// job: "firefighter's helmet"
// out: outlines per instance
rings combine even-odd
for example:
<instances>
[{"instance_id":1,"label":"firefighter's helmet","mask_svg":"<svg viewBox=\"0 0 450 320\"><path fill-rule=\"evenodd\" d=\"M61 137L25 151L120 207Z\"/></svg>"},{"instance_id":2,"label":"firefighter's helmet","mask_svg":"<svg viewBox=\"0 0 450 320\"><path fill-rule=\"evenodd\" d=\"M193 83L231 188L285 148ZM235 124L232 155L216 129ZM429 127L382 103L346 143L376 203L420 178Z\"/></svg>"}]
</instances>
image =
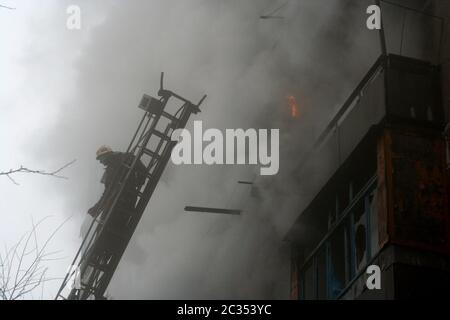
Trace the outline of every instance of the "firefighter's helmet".
<instances>
[{"instance_id":1,"label":"firefighter's helmet","mask_svg":"<svg viewBox=\"0 0 450 320\"><path fill-rule=\"evenodd\" d=\"M99 158L104 156L113 152L111 148L109 146L103 145L97 150L96 155L96 159L98 160Z\"/></svg>"}]
</instances>

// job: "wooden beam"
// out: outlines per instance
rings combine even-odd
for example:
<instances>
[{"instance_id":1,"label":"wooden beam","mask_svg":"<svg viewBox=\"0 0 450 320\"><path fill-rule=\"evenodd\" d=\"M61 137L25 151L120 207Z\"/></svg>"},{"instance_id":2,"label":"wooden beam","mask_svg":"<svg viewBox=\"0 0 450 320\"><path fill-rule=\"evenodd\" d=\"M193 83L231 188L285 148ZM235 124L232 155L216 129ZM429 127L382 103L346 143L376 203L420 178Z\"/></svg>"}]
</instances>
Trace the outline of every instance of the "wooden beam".
<instances>
[{"instance_id":1,"label":"wooden beam","mask_svg":"<svg viewBox=\"0 0 450 320\"><path fill-rule=\"evenodd\" d=\"M242 212L242 210L234 210L226 209L214 208L200 207L186 206L184 209L185 211L190 212L197 212L210 213L219 214L236 215L240 215Z\"/></svg>"}]
</instances>

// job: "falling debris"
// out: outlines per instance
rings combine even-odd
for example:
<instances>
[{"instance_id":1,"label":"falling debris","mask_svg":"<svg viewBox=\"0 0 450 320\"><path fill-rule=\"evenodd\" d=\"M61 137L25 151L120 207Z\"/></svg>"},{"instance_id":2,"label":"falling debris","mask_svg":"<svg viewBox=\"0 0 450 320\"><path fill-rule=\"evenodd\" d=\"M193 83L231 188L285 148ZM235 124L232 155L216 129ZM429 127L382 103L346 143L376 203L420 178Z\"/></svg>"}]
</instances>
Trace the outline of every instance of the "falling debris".
<instances>
[{"instance_id":1,"label":"falling debris","mask_svg":"<svg viewBox=\"0 0 450 320\"><path fill-rule=\"evenodd\" d=\"M238 181L238 184L253 185L254 183L253 182L245 181Z\"/></svg>"},{"instance_id":2,"label":"falling debris","mask_svg":"<svg viewBox=\"0 0 450 320\"><path fill-rule=\"evenodd\" d=\"M262 15L261 14L260 19L284 19L284 17L282 16L274 16Z\"/></svg>"},{"instance_id":3,"label":"falling debris","mask_svg":"<svg viewBox=\"0 0 450 320\"><path fill-rule=\"evenodd\" d=\"M184 209L185 211L190 212L200 212L209 213L220 214L237 215L241 215L242 211L243 210L236 210L224 209L216 208L198 207L186 206Z\"/></svg>"}]
</instances>

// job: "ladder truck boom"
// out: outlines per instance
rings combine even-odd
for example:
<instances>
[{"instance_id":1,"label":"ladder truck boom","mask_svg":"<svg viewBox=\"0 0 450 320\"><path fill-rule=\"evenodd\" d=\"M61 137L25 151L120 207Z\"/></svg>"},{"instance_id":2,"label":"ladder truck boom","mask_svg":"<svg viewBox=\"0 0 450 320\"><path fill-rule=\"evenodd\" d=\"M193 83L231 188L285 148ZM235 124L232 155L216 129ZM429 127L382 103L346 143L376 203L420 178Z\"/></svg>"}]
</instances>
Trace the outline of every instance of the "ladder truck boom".
<instances>
[{"instance_id":1,"label":"ladder truck boom","mask_svg":"<svg viewBox=\"0 0 450 320\"><path fill-rule=\"evenodd\" d=\"M155 190L159 180L170 158L172 150L176 143L170 139L174 130L185 128L190 116L200 112L200 106L206 97L206 95L196 104L169 90L163 89L164 72L160 79L159 99L144 95L139 106L145 112L127 149L127 153L134 155L131 162L124 161L121 168L115 175L112 186L106 190L108 196L100 214L93 220L69 269L56 295L56 299L71 300L105 299L105 292L136 228ZM131 204L123 205L133 171L140 161L145 165L145 182L136 190ZM170 99L178 101L181 105L176 112L168 110L168 103Z\"/></svg>"}]
</instances>

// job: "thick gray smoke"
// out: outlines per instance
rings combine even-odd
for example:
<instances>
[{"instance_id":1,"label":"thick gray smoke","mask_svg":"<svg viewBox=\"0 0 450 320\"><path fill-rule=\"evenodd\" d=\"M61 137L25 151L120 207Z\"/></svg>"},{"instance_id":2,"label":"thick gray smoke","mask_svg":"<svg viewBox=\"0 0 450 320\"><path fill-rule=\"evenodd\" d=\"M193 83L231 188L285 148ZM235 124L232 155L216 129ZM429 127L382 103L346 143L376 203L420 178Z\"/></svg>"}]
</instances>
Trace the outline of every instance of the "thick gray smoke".
<instances>
[{"instance_id":1,"label":"thick gray smoke","mask_svg":"<svg viewBox=\"0 0 450 320\"><path fill-rule=\"evenodd\" d=\"M200 299L227 298L289 298L289 251L283 241L285 225L283 217L286 212L299 212L301 186L290 178L294 169L314 140L379 54L376 35L365 28L367 1L325 0L291 0L276 13L285 19L259 19L260 15L267 13L285 3L266 0L243 1L239 0L105 1L80 3L83 12L88 16L90 10L100 11L103 18L90 30L88 38L81 47L73 66L77 76L75 91L62 108L55 125L36 137L33 149L37 157L48 158L49 163L62 163L68 159L77 158L76 173L64 187L48 193L48 197L64 198L68 212L82 216L100 195L102 169L93 156L98 146L107 144L118 150L125 149L141 116L137 105L143 93L156 95L161 70L166 73L166 87L196 101L205 93L209 95L202 113L190 120L202 120L205 127L224 128L280 128L281 166L279 176L272 178L257 177L259 169L237 166L179 166L169 165L127 249L108 291L115 298L161 299L196 298ZM182 212L185 205L213 206L245 209L241 217L218 216ZM253 198L249 187L237 184L237 180L254 180L258 183L261 198ZM295 95L299 108L299 118L292 119L287 102L287 95Z\"/></svg>"}]
</instances>

